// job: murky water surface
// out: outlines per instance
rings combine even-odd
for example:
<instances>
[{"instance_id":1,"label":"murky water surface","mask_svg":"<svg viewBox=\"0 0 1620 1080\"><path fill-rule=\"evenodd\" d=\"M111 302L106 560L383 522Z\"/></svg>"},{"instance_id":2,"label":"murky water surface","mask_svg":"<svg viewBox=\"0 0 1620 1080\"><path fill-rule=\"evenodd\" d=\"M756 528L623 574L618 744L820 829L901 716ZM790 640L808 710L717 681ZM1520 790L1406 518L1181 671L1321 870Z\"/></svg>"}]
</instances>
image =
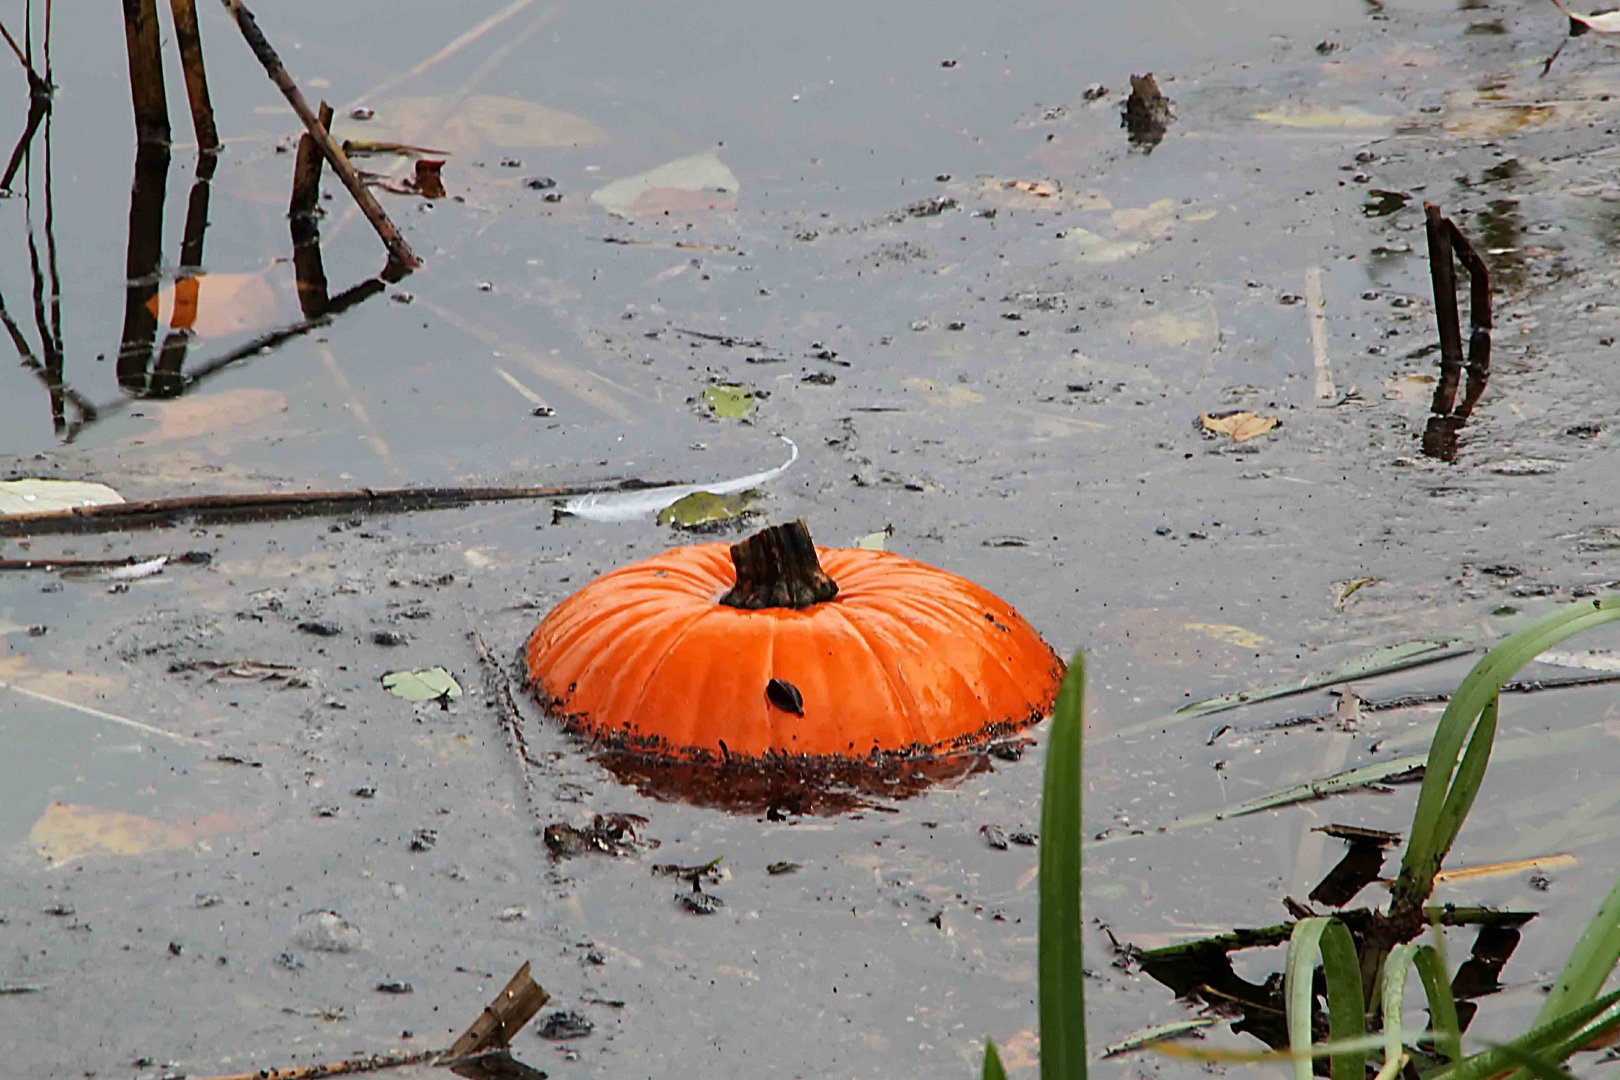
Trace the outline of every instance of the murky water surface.
<instances>
[{"instance_id":1,"label":"murky water surface","mask_svg":"<svg viewBox=\"0 0 1620 1080\"><path fill-rule=\"evenodd\" d=\"M381 197L428 265L318 324L303 324L286 209L296 123L222 14L204 6L203 30L225 152L203 185L175 77L176 147L130 199L133 149L120 29L110 20L59 20L51 48L57 101L0 206L0 297L20 362L0 374L0 447L6 475L103 481L131 499L229 492L737 477L801 457L752 504L763 521L804 517L826 545L892 528L889 547L969 576L1011 600L1060 650L1090 653L1086 895L1093 1042L1189 1014L1161 985L1110 965L1108 936L1145 947L1281 918L1339 856L1317 824L1406 825L1415 789L1343 797L1235 820L1177 824L1289 784L1423 747L1439 707L1368 712L1359 723L1279 723L1333 712L1325 693L1198 720L1160 721L1191 700L1331 669L1377 646L1431 636L1489 641L1522 616L1619 579L1613 301L1615 53L1581 38L1541 77L1564 26L1540 3L1020 4L952 15L927 4L821 6L812 12L731 3L675 12L609 5L284 5L259 15L305 93L338 106L338 134L442 150L447 198ZM533 807L479 667L473 631L506 663L545 610L597 573L689 538L654 521L592 522L520 501L444 511L0 541L0 559L212 554L127 583L25 571L0 575L0 846L0 1043L16 1076L201 1076L447 1043L525 958L556 1001L595 1025L578 1040L521 1035L518 1055L555 1075L972 1076L987 1035L1017 1072L1033 1075L1035 849L984 840L1037 826L1041 750L925 793L836 816L732 814L646 797L528 709ZM1504 745L1453 865L1563 853L1556 870L1451 885L1443 898L1540 910L1474 1031L1519 1029L1613 874L1613 690L1597 687L1506 698ZM1492 382L1448 464L1419 452L1437 358L1420 204L1439 203L1487 255L1497 281ZM330 297L376 275L383 252L330 178L320 253ZM551 860L535 830L609 812L645 816L626 852ZM1118 119L1129 75L1151 70L1175 105L1170 133L1151 153L1130 149ZM459 678L464 697L415 707L382 691L383 673L438 665ZM717 859L719 909L699 917L652 865ZM1450 688L1467 657L1356 686L1369 701ZM1282 425L1243 443L1201 431L1199 416L1239 409ZM747 418L717 417L703 392L720 381L754 393ZM1562 662L1601 666L1614 635L1581 640ZM1193 1071L1152 1057L1121 1059L1119 1074ZM6 132L22 129L26 90L14 69ZM410 164L379 154L358 164L405 178ZM609 184L677 162L639 187ZM320 931L325 910L359 933Z\"/></svg>"}]
</instances>

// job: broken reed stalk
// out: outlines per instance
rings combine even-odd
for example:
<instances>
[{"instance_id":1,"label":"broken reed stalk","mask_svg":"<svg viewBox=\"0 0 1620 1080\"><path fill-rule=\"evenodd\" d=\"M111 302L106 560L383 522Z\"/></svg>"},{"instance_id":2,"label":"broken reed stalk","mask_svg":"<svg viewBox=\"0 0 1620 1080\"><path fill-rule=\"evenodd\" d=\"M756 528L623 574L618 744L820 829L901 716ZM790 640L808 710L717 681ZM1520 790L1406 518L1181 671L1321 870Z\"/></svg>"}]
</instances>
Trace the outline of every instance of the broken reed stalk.
<instances>
[{"instance_id":1,"label":"broken reed stalk","mask_svg":"<svg viewBox=\"0 0 1620 1080\"><path fill-rule=\"evenodd\" d=\"M322 124L281 62L277 54L259 27L253 15L240 0L220 0L237 24L251 50L297 114L323 155L350 193L387 248L391 261L408 270L419 268L421 261L357 174L341 147ZM126 0L126 5L138 0Z\"/></svg>"},{"instance_id":2,"label":"broken reed stalk","mask_svg":"<svg viewBox=\"0 0 1620 1080\"><path fill-rule=\"evenodd\" d=\"M310 216L316 211L319 197L319 184L322 172L323 158L313 136L307 132L300 137L296 154L291 195L288 214L295 219ZM321 101L319 108L318 120L322 129L329 131L334 114L333 108L325 101Z\"/></svg>"},{"instance_id":3,"label":"broken reed stalk","mask_svg":"<svg viewBox=\"0 0 1620 1080\"><path fill-rule=\"evenodd\" d=\"M171 0L171 7L193 123L200 151L206 154L216 153L221 145L216 127L208 87L194 0Z\"/></svg>"},{"instance_id":4,"label":"broken reed stalk","mask_svg":"<svg viewBox=\"0 0 1620 1080\"><path fill-rule=\"evenodd\" d=\"M527 805L537 834L543 832L544 823L541 817L531 765L535 764L523 732L522 719L512 694L510 684L479 631L475 627L471 632L485 680L486 687L500 716L508 747L517 763Z\"/></svg>"},{"instance_id":5,"label":"broken reed stalk","mask_svg":"<svg viewBox=\"0 0 1620 1080\"><path fill-rule=\"evenodd\" d=\"M1441 372L1431 407L1433 414L1465 419L1483 392L1489 369L1493 320L1489 269L1466 236L1434 203L1424 203L1425 221L1431 275L1441 351ZM1471 332L1465 361L1460 330L1460 316L1457 298L1456 261L1462 262L1470 277L1470 313ZM1468 374L1468 389L1461 409L1455 406L1456 393L1465 368Z\"/></svg>"},{"instance_id":6,"label":"broken reed stalk","mask_svg":"<svg viewBox=\"0 0 1620 1080\"><path fill-rule=\"evenodd\" d=\"M1441 355L1440 375L1430 409L1437 415L1449 415L1454 404L1458 381L1464 365L1460 331L1456 276L1450 234L1440 208L1432 203L1424 203L1425 223L1431 280Z\"/></svg>"},{"instance_id":7,"label":"broken reed stalk","mask_svg":"<svg viewBox=\"0 0 1620 1080\"><path fill-rule=\"evenodd\" d=\"M168 144L171 136L162 69L159 30L155 0L124 0L123 8L129 69L138 144Z\"/></svg>"},{"instance_id":8,"label":"broken reed stalk","mask_svg":"<svg viewBox=\"0 0 1620 1080\"><path fill-rule=\"evenodd\" d=\"M434 1062L440 1055L435 1051L426 1051L403 1056L376 1056L283 1069L267 1069L207 1078L205 1080L323 1080L327 1078L380 1072L385 1070Z\"/></svg>"},{"instance_id":9,"label":"broken reed stalk","mask_svg":"<svg viewBox=\"0 0 1620 1080\"><path fill-rule=\"evenodd\" d=\"M489 1069L471 1075L502 1075L499 1058L510 1058L502 1053L513 1038L550 999L550 995L532 979L530 962L526 961L490 1003L447 1051L429 1050L401 1056L374 1055L370 1057L284 1069L263 1069L252 1072L213 1077L206 1080L321 1080L331 1077L373 1073L401 1067L430 1063L455 1069L458 1064L478 1062L481 1056L495 1053L498 1059L488 1061Z\"/></svg>"},{"instance_id":10,"label":"broken reed stalk","mask_svg":"<svg viewBox=\"0 0 1620 1080\"><path fill-rule=\"evenodd\" d=\"M535 982L531 974L531 963L526 961L482 1013L463 1033L440 1060L445 1063L508 1046L511 1040L550 999L550 994Z\"/></svg>"},{"instance_id":11,"label":"broken reed stalk","mask_svg":"<svg viewBox=\"0 0 1620 1080\"><path fill-rule=\"evenodd\" d=\"M85 534L136 529L173 527L187 520L199 525L267 521L312 516L358 513L388 513L457 508L478 503L548 499L667 486L670 481L650 482L632 478L591 483L509 487L419 487L208 495L136 501L36 513L0 515L0 536L11 537L56 534Z\"/></svg>"}]
</instances>

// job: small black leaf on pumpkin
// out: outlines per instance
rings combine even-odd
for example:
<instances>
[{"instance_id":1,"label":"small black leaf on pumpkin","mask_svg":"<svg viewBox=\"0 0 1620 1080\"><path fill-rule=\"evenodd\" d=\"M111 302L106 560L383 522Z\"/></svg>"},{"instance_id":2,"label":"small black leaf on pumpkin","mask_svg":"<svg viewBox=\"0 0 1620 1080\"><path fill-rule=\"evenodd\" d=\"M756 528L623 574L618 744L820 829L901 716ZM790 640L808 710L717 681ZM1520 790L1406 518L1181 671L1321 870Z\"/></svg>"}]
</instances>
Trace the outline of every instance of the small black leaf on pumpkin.
<instances>
[{"instance_id":1,"label":"small black leaf on pumpkin","mask_svg":"<svg viewBox=\"0 0 1620 1080\"><path fill-rule=\"evenodd\" d=\"M800 717L804 716L803 698L801 692L792 683L782 679L774 678L767 683L766 695L769 702L778 708Z\"/></svg>"}]
</instances>

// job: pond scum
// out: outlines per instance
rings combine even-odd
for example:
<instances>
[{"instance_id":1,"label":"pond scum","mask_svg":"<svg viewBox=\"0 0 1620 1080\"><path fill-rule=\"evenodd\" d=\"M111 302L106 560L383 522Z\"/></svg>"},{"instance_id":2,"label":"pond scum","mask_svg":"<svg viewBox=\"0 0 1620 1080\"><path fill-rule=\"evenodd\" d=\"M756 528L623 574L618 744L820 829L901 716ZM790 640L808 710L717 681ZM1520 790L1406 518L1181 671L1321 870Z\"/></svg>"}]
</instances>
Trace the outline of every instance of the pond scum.
<instances>
[{"instance_id":1,"label":"pond scum","mask_svg":"<svg viewBox=\"0 0 1620 1080\"><path fill-rule=\"evenodd\" d=\"M1242 930L1151 951L1123 950L1129 959L1184 994L1205 995L1242 1014L1240 1027L1273 1047L1259 1052L1211 1050L1165 1041L1214 1022L1206 1019L1169 1025L1104 1050L1104 1054L1149 1046L1166 1055L1209 1063L1288 1062L1298 1080L1325 1073L1337 1080L1359 1080L1368 1075L1369 1055L1379 1055L1376 1077L1416 1076L1428 1080L1483 1080L1487 1077L1565 1077L1560 1064L1582 1049L1606 1046L1620 1023L1620 989L1598 995L1620 957L1620 881L1616 882L1577 941L1529 1030L1506 1042L1465 1048L1463 1039L1474 1010L1458 994L1465 970L1449 982L1439 930L1443 926L1479 925L1482 936L1529 921L1535 913L1427 906L1442 865L1480 790L1497 731L1500 688L1536 656L1572 635L1620 619L1620 594L1563 607L1508 637L1483 656L1453 693L1431 744L1406 848L1387 910L1359 909L1318 916L1296 903L1302 917L1277 926ZM1042 1080L1079 1080L1087 1075L1081 942L1081 823L1084 663L1074 658L1056 702L1044 775L1039 888L1038 986ZM1227 957L1237 950L1287 942L1283 978L1257 987L1237 979ZM1408 1031L1402 1023L1412 968L1416 968L1431 1018L1425 1031ZM1002 1080L1005 1074L994 1044L986 1045L983 1080ZM1428 931L1435 943L1417 942Z\"/></svg>"}]
</instances>

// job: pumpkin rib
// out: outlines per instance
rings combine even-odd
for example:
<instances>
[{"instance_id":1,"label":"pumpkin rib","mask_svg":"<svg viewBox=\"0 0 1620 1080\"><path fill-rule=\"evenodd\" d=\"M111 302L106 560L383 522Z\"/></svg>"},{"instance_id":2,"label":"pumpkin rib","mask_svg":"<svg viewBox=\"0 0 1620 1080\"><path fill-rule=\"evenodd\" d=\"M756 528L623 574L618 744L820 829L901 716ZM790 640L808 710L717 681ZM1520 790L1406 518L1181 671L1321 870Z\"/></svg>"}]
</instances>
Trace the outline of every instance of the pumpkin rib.
<instances>
[{"instance_id":1,"label":"pumpkin rib","mask_svg":"<svg viewBox=\"0 0 1620 1080\"><path fill-rule=\"evenodd\" d=\"M896 598L897 605L909 605L926 610L938 611L942 609L970 624L988 614L995 614L982 610L989 605L979 603L967 604L968 596L961 596L962 604L951 605L952 597L934 597L907 594ZM1008 666L1009 657L1003 657L990 650L982 639L974 638L973 643L981 654L992 661L1003 677L1001 681L1018 697L1026 696L1018 689L1019 683ZM980 697L981 703L988 704L985 697L1000 697L985 687L986 695Z\"/></svg>"},{"instance_id":2,"label":"pumpkin rib","mask_svg":"<svg viewBox=\"0 0 1620 1080\"><path fill-rule=\"evenodd\" d=\"M622 605L612 606L587 598L583 601L574 603L581 598L576 594L556 610L542 625L552 639L576 636L595 629L600 621L623 615L637 608L650 604L667 603L667 599L654 595L633 595Z\"/></svg>"},{"instance_id":3,"label":"pumpkin rib","mask_svg":"<svg viewBox=\"0 0 1620 1080\"><path fill-rule=\"evenodd\" d=\"M888 684L893 705L902 706L909 701L910 708L900 707L894 713L903 719L911 737L905 740L908 745L926 741L917 739L918 722L914 714L917 706L915 695L911 694L908 687L903 699L888 665L885 665L866 636L863 628L848 610L834 606L833 610L845 621L857 639L865 647L875 666Z\"/></svg>"},{"instance_id":4,"label":"pumpkin rib","mask_svg":"<svg viewBox=\"0 0 1620 1080\"><path fill-rule=\"evenodd\" d=\"M711 613L711 609L699 608L691 613L692 617L676 630L666 643L656 642L664 648L664 652L643 679L641 691L637 696L630 711L632 716L639 717L645 715L646 697L653 689L660 673L665 665L671 661L681 643L697 624Z\"/></svg>"},{"instance_id":5,"label":"pumpkin rib","mask_svg":"<svg viewBox=\"0 0 1620 1080\"><path fill-rule=\"evenodd\" d=\"M646 617L638 614L638 609L646 605L632 604L622 608L600 606L574 628L564 627L552 640L568 640L560 655L554 658L554 667L570 670L571 676L567 681L576 684L586 679L606 661L616 656L617 650L597 650L591 655L591 646L597 635L606 635L609 640L617 641L623 637L625 623L635 625ZM587 654L578 667L574 667L576 654Z\"/></svg>"},{"instance_id":6,"label":"pumpkin rib","mask_svg":"<svg viewBox=\"0 0 1620 1080\"><path fill-rule=\"evenodd\" d=\"M875 607L866 607L862 612L864 618L875 621L880 620L890 623L911 643L911 653L926 656L931 646L930 641L905 620L888 611ZM983 709L988 705L982 693L976 689L959 669L950 667L952 696L973 698ZM934 737L934 732L926 732L926 737L918 741L925 745L936 745L943 740ZM907 685L916 701L916 691L907 680ZM904 664L896 664L897 669L904 675ZM892 639L895 635L891 632L888 636Z\"/></svg>"}]
</instances>

